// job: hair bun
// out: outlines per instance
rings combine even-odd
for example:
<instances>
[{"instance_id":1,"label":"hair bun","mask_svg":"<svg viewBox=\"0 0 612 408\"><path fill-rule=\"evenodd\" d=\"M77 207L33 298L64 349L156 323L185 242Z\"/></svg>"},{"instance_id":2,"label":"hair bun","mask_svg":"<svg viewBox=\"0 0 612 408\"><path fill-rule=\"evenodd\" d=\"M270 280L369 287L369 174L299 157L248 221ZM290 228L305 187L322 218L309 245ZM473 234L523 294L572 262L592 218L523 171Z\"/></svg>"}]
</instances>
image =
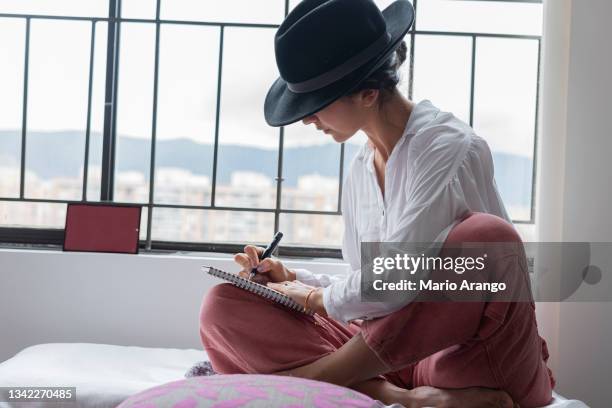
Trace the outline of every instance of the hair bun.
<instances>
[{"instance_id":1,"label":"hair bun","mask_svg":"<svg viewBox=\"0 0 612 408\"><path fill-rule=\"evenodd\" d=\"M405 61L407 57L407 46L406 41L402 41L398 47L395 52L395 59L394 70L398 70Z\"/></svg>"},{"instance_id":2,"label":"hair bun","mask_svg":"<svg viewBox=\"0 0 612 408\"><path fill-rule=\"evenodd\" d=\"M384 63L384 64L358 85L351 93L355 93L367 89L376 89L384 92L382 98L383 98L399 84L401 77L400 72L400 68L406 59L407 55L407 45L405 41L402 41L388 59Z\"/></svg>"}]
</instances>

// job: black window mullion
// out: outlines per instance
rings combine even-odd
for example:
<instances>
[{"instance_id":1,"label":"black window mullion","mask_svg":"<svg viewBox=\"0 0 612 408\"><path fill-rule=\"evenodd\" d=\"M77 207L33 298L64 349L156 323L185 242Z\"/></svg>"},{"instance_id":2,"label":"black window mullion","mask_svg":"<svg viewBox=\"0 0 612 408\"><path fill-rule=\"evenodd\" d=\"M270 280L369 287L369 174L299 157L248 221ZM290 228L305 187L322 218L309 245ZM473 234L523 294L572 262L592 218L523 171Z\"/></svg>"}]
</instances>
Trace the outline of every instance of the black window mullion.
<instances>
[{"instance_id":1,"label":"black window mullion","mask_svg":"<svg viewBox=\"0 0 612 408\"><path fill-rule=\"evenodd\" d=\"M114 174L116 133L116 107L117 101L118 79L119 50L120 44L120 24L119 20L121 12L121 0L109 0L108 30L107 39L107 55L105 89L104 120L102 149L101 178L101 201L112 201L114 194Z\"/></svg>"},{"instance_id":2,"label":"black window mullion","mask_svg":"<svg viewBox=\"0 0 612 408\"><path fill-rule=\"evenodd\" d=\"M282 125L279 130L279 145L278 158L277 175L275 179L277 183L276 200L275 204L274 221L274 233L278 232L280 228L280 219L282 204L282 184L284 180L283 175L283 166L284 144L284 133L285 129ZM284 0L284 16L286 17L289 12L289 0ZM278 253L278 249L274 252Z\"/></svg>"},{"instance_id":3,"label":"black window mullion","mask_svg":"<svg viewBox=\"0 0 612 408\"><path fill-rule=\"evenodd\" d=\"M154 207L153 208L154 197L155 175L156 144L157 136L157 121L158 99L159 64L160 25L160 4L161 0L156 0L156 27L154 73L153 96L151 139L150 165L149 182L149 194L147 218L147 224L146 247L149 251L151 248L151 230Z\"/></svg>"},{"instance_id":4,"label":"black window mullion","mask_svg":"<svg viewBox=\"0 0 612 408\"><path fill-rule=\"evenodd\" d=\"M89 159L89 148L90 142L91 120L92 96L92 88L94 64L95 41L96 31L96 22L94 19L91 23L91 36L90 49L88 85L87 110L85 141L84 163L83 174L82 201L87 201L87 196L88 171Z\"/></svg>"},{"instance_id":5,"label":"black window mullion","mask_svg":"<svg viewBox=\"0 0 612 408\"><path fill-rule=\"evenodd\" d=\"M112 128L112 139L110 161L109 165L110 187L110 196L109 200L114 200L115 178L116 147L117 145L117 111L118 103L119 81L120 52L121 40L121 8L122 0L117 0L117 9L118 11L116 29L117 27L115 45L114 86L113 100L112 107L113 113L112 115L113 119L111 124Z\"/></svg>"},{"instance_id":6,"label":"black window mullion","mask_svg":"<svg viewBox=\"0 0 612 408\"><path fill-rule=\"evenodd\" d=\"M472 128L474 125L474 104L475 82L476 56L476 37L474 34L472 37L472 45L471 68L470 91L469 121L469 124Z\"/></svg>"},{"instance_id":7,"label":"black window mullion","mask_svg":"<svg viewBox=\"0 0 612 408\"><path fill-rule=\"evenodd\" d=\"M29 64L30 29L31 27L31 21L28 16L26 19L25 46L24 53L24 67L23 90L22 124L21 140L20 177L20 191L19 196L22 200L24 197L25 177L26 165L25 167L26 153L27 120L28 90Z\"/></svg>"},{"instance_id":8,"label":"black window mullion","mask_svg":"<svg viewBox=\"0 0 612 408\"><path fill-rule=\"evenodd\" d=\"M225 26L220 24L219 41L218 68L217 85L216 110L215 123L215 129L213 151L212 185L211 188L211 206L215 207L217 177L218 158L219 136L219 130L220 108L221 103L222 81L223 58L224 46L224 36Z\"/></svg>"},{"instance_id":9,"label":"black window mullion","mask_svg":"<svg viewBox=\"0 0 612 408\"><path fill-rule=\"evenodd\" d=\"M413 96L414 69L415 49L416 32L417 16L417 4L418 0L413 0L414 15L414 19L412 28L410 34L410 43L409 68L408 91L408 99L412 100Z\"/></svg>"},{"instance_id":10,"label":"black window mullion","mask_svg":"<svg viewBox=\"0 0 612 408\"><path fill-rule=\"evenodd\" d=\"M275 179L277 183L276 200L275 208L274 229L275 234L279 230L280 226L281 202L283 176L283 164L284 142L284 126L281 126L279 130L279 143L278 158L277 175Z\"/></svg>"}]
</instances>

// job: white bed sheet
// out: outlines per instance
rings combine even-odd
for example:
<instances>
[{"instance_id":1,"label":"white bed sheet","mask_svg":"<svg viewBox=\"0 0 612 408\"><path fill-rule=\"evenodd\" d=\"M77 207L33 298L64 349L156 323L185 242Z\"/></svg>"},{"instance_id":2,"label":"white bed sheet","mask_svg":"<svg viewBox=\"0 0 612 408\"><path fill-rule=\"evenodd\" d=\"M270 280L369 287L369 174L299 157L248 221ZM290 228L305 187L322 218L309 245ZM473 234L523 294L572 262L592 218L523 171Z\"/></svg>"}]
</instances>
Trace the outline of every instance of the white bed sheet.
<instances>
[{"instance_id":1,"label":"white bed sheet","mask_svg":"<svg viewBox=\"0 0 612 408\"><path fill-rule=\"evenodd\" d=\"M113 408L129 396L157 385L184 378L184 374L196 362L208 359L206 354L203 350L185 349L151 348L85 343L49 343L29 347L21 351L11 358L0 364L0 386L68 386L77 388L77 400L75 404L70 404L70 408ZM573 400L567 400L555 394L555 401L545 408L589 408L586 404ZM0 402L0 408L13 408L24 407L31 408L58 407L56 403L16 403Z\"/></svg>"},{"instance_id":2,"label":"white bed sheet","mask_svg":"<svg viewBox=\"0 0 612 408\"><path fill-rule=\"evenodd\" d=\"M50 343L28 347L0 365L0 384L4 386L66 386L77 387L77 402L69 406L76 408L113 408L129 396L157 385L184 378L184 374L195 362L208 359L203 350L185 349L151 348L84 343ZM24 407L30 408L57 407L57 404L43 403L28 403L10 404L0 402L1 408Z\"/></svg>"}]
</instances>

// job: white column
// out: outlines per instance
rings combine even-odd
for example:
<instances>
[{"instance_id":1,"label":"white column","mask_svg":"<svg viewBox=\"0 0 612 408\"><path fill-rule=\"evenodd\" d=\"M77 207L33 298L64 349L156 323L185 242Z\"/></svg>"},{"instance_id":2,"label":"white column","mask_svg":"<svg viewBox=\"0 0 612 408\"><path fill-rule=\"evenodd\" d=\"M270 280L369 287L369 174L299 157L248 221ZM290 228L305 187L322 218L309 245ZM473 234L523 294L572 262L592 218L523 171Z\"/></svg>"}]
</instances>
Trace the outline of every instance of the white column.
<instances>
[{"instance_id":1,"label":"white column","mask_svg":"<svg viewBox=\"0 0 612 408\"><path fill-rule=\"evenodd\" d=\"M538 161L536 200L536 238L538 242L562 242L565 151L567 132L567 113L571 18L571 0L544 0L544 23L541 56L540 105L539 120ZM558 331L559 305L555 303L538 303L537 308L538 322L541 334L547 341L551 355L550 366L554 371L558 357Z\"/></svg>"}]
</instances>

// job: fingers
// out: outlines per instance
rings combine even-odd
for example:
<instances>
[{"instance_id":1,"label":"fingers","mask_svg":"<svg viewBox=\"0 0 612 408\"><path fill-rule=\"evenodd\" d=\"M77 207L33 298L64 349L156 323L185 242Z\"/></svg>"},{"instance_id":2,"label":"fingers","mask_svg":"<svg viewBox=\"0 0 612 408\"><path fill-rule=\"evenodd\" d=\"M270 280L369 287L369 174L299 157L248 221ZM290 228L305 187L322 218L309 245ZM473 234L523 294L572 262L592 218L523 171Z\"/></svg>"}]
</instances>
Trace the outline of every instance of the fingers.
<instances>
[{"instance_id":1,"label":"fingers","mask_svg":"<svg viewBox=\"0 0 612 408\"><path fill-rule=\"evenodd\" d=\"M267 272L273 269L273 266L275 266L277 262L277 261L271 258L266 258L265 260L261 261L257 267L258 272Z\"/></svg>"},{"instance_id":2,"label":"fingers","mask_svg":"<svg viewBox=\"0 0 612 408\"><path fill-rule=\"evenodd\" d=\"M263 254L264 250L263 248L250 245L246 245L244 249L245 253L239 253L234 255L234 261L244 268L249 270L257 266L259 262L259 257Z\"/></svg>"},{"instance_id":3,"label":"fingers","mask_svg":"<svg viewBox=\"0 0 612 408\"><path fill-rule=\"evenodd\" d=\"M248 245L244 247L244 252L248 257L251 263L250 267L252 268L256 267L259 263L259 258L262 254L263 256L264 248L252 246L253 245Z\"/></svg>"},{"instance_id":4,"label":"fingers","mask_svg":"<svg viewBox=\"0 0 612 408\"><path fill-rule=\"evenodd\" d=\"M244 253L234 254L234 261L240 265L245 271L251 271L255 266L258 272L268 272L272 270L274 265L278 261L268 258L260 262L258 266L256 263L253 267L252 259L246 254Z\"/></svg>"},{"instance_id":5,"label":"fingers","mask_svg":"<svg viewBox=\"0 0 612 408\"><path fill-rule=\"evenodd\" d=\"M268 276L264 274L256 273L251 280L257 283L261 284L265 286L270 280Z\"/></svg>"},{"instance_id":6,"label":"fingers","mask_svg":"<svg viewBox=\"0 0 612 408\"><path fill-rule=\"evenodd\" d=\"M252 269L251 262L249 258L246 254L242 253L239 253L234 255L234 261L240 265L244 270L248 270L250 271Z\"/></svg>"},{"instance_id":7,"label":"fingers","mask_svg":"<svg viewBox=\"0 0 612 408\"><path fill-rule=\"evenodd\" d=\"M268 276L266 274L256 273L251 279L251 270L250 268L248 269L244 269L239 272L238 273L239 276L245 279L247 279L265 286L270 280Z\"/></svg>"},{"instance_id":8,"label":"fingers","mask_svg":"<svg viewBox=\"0 0 612 408\"><path fill-rule=\"evenodd\" d=\"M244 246L244 253L239 253L234 255L234 261L244 269L237 274L246 279L250 279L255 282L264 285L270 281L270 278L264 274L257 273L251 279L251 270L260 264L259 257L262 256L265 249L251 245ZM260 263L264 264L259 267L258 272L267 272L271 271L274 264L274 261L269 258Z\"/></svg>"}]
</instances>

